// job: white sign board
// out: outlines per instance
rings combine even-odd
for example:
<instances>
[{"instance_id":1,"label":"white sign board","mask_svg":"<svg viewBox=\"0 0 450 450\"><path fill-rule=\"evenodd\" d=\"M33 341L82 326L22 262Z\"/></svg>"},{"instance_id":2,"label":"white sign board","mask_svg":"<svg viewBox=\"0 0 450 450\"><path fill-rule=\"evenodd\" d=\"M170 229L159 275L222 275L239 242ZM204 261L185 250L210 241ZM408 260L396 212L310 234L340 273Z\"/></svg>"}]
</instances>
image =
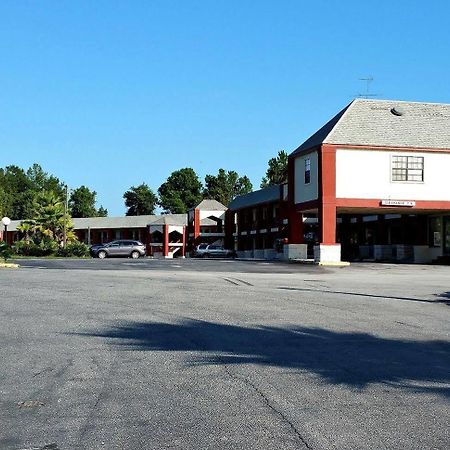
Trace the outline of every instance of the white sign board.
<instances>
[{"instance_id":1,"label":"white sign board","mask_svg":"<svg viewBox=\"0 0 450 450\"><path fill-rule=\"evenodd\" d=\"M415 201L403 200L381 200L381 206L392 206L409 207L413 207L417 204L416 203Z\"/></svg>"}]
</instances>

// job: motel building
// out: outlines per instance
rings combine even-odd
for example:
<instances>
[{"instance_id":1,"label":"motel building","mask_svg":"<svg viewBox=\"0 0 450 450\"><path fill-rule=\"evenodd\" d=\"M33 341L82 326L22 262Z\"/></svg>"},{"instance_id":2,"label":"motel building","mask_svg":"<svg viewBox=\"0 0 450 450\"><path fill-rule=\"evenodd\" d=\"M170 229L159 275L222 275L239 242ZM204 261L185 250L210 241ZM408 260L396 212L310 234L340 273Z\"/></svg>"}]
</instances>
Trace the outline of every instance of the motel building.
<instances>
[{"instance_id":1,"label":"motel building","mask_svg":"<svg viewBox=\"0 0 450 450\"><path fill-rule=\"evenodd\" d=\"M450 105L399 101L355 99L289 155L287 185L270 187L236 198L231 204L228 212L230 225L227 242L235 248L241 257L311 260L321 264L338 264L344 261L377 261L425 263L450 261Z\"/></svg>"},{"instance_id":2,"label":"motel building","mask_svg":"<svg viewBox=\"0 0 450 450\"><path fill-rule=\"evenodd\" d=\"M225 237L225 219L227 207L218 201L210 199L205 199L194 208L188 211L187 217L188 249L191 253L198 244L211 244L224 245Z\"/></svg>"},{"instance_id":3,"label":"motel building","mask_svg":"<svg viewBox=\"0 0 450 450\"><path fill-rule=\"evenodd\" d=\"M287 183L260 190L235 198L227 208L216 200L205 200L185 214L175 215L74 219L74 228L79 239L89 244L121 239L138 239L145 243L149 256L169 258L188 255L199 243L217 243L236 250L239 257L253 259L313 260L320 264L338 264L349 261L374 261L428 263L450 263L450 105L386 100L355 99L289 155ZM11 221L7 238L10 243L19 238L16 228L20 221Z\"/></svg>"},{"instance_id":4,"label":"motel building","mask_svg":"<svg viewBox=\"0 0 450 450\"><path fill-rule=\"evenodd\" d=\"M112 241L133 240L138 240L146 245L147 255L156 258L168 258L185 257L188 251L192 251L194 247L200 243L212 243L223 245L225 234L224 224L226 207L215 200L203 200L200 204L190 210L188 214L143 215L139 216L72 218L75 235L80 241L90 245L105 243ZM21 237L17 227L23 222L19 220L12 220L8 226L6 238L8 243L12 244ZM4 230L0 230L0 240L4 239Z\"/></svg>"}]
</instances>

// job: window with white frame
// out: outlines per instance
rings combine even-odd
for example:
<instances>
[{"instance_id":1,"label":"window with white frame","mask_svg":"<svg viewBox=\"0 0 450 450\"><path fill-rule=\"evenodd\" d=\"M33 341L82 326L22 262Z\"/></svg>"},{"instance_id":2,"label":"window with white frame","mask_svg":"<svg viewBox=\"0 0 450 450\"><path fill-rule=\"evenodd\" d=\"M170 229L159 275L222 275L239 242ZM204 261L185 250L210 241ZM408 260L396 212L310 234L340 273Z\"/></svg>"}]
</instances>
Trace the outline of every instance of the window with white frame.
<instances>
[{"instance_id":1,"label":"window with white frame","mask_svg":"<svg viewBox=\"0 0 450 450\"><path fill-rule=\"evenodd\" d=\"M393 155L391 162L391 171L392 181L409 182L424 182L424 157L410 156L399 156Z\"/></svg>"},{"instance_id":2,"label":"window with white frame","mask_svg":"<svg viewBox=\"0 0 450 450\"><path fill-rule=\"evenodd\" d=\"M309 184L311 181L311 160L312 159L309 158L305 159L305 167L304 178L304 182L305 184Z\"/></svg>"}]
</instances>

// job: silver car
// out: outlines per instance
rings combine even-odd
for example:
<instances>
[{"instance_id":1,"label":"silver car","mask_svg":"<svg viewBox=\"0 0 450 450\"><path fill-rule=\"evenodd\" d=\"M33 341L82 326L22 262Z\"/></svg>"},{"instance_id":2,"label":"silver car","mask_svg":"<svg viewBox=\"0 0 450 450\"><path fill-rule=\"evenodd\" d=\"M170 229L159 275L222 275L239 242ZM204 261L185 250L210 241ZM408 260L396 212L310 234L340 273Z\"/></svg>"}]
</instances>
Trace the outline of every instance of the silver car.
<instances>
[{"instance_id":1,"label":"silver car","mask_svg":"<svg viewBox=\"0 0 450 450\"><path fill-rule=\"evenodd\" d=\"M134 240L117 240L107 243L94 245L90 247L90 253L92 257L97 257L101 259L108 257L130 257L136 259L142 256L146 256L146 247L142 242Z\"/></svg>"},{"instance_id":2,"label":"silver car","mask_svg":"<svg viewBox=\"0 0 450 450\"><path fill-rule=\"evenodd\" d=\"M228 258L226 257L236 258L236 252L233 250L226 249L222 246L213 244L208 245L202 244L197 247L195 254L196 257L209 258L217 257L220 258Z\"/></svg>"}]
</instances>

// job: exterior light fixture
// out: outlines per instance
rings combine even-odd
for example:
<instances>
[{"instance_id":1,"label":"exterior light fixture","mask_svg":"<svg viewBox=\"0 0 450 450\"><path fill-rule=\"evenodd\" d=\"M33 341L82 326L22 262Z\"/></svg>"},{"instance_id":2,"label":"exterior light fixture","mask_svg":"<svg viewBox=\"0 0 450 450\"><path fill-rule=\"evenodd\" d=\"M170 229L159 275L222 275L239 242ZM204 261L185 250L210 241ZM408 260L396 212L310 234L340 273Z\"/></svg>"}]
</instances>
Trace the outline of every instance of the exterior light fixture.
<instances>
[{"instance_id":1,"label":"exterior light fixture","mask_svg":"<svg viewBox=\"0 0 450 450\"><path fill-rule=\"evenodd\" d=\"M1 222L4 226L4 234L3 238L4 242L7 242L7 228L10 223L11 223L11 219L5 216L5 217L2 218Z\"/></svg>"}]
</instances>

